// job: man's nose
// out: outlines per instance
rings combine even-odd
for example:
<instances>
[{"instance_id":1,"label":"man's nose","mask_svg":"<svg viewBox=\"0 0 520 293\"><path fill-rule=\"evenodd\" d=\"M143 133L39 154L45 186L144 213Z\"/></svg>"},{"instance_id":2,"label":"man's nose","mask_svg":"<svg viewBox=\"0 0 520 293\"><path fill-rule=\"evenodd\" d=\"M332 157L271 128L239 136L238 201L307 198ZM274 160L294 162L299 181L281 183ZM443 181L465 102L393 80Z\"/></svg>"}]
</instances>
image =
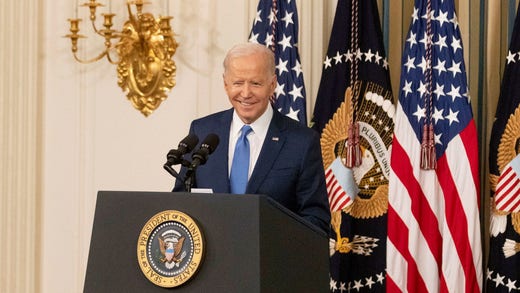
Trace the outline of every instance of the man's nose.
<instances>
[{"instance_id":1,"label":"man's nose","mask_svg":"<svg viewBox=\"0 0 520 293\"><path fill-rule=\"evenodd\" d=\"M251 86L247 83L245 83L242 88L242 89L241 93L243 97L249 97L249 96L251 92Z\"/></svg>"}]
</instances>

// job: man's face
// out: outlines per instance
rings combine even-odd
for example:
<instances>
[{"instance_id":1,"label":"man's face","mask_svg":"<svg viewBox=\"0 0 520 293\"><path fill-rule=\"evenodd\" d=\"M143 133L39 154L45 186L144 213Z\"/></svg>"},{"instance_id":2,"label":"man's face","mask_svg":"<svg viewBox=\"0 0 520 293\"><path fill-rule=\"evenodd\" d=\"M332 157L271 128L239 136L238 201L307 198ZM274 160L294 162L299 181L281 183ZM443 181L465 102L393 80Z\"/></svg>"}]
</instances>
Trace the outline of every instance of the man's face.
<instances>
[{"instance_id":1,"label":"man's face","mask_svg":"<svg viewBox=\"0 0 520 293\"><path fill-rule=\"evenodd\" d=\"M263 60L261 54L254 54L254 55L238 57L230 60L227 70L224 74L224 85L229 99L236 112L244 123L249 124L258 119L266 110L270 102L270 98L273 94L276 86L276 75L269 73Z\"/></svg>"}]
</instances>

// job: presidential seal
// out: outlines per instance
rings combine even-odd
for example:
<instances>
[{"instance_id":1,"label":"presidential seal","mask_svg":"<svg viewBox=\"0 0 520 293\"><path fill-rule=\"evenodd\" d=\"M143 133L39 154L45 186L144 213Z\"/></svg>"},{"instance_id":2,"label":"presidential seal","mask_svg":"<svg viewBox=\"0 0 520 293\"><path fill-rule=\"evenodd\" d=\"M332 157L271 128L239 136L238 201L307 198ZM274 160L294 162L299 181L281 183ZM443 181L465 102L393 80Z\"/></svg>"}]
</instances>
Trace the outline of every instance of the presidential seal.
<instances>
[{"instance_id":1,"label":"presidential seal","mask_svg":"<svg viewBox=\"0 0 520 293\"><path fill-rule=\"evenodd\" d=\"M366 220L382 217L388 212L388 183L390 175L390 157L393 135L395 107L392 102L392 92L373 82L356 81L354 85L346 89L344 100L338 108L323 130L320 141L331 210L331 224L337 239L331 239L329 245L331 257L336 251L343 253L353 253L365 256L370 256L375 248L379 246L380 239L368 236L356 235L350 238L341 235L344 214L354 219ZM357 121L356 131L359 135L358 141L360 150L361 161L358 166L346 166L347 154L345 150L349 143L349 131L352 126L352 116L355 111L357 115ZM355 96L358 101L353 109L350 102Z\"/></svg>"},{"instance_id":2,"label":"presidential seal","mask_svg":"<svg viewBox=\"0 0 520 293\"><path fill-rule=\"evenodd\" d=\"M513 210L509 210L506 208L497 208L496 202L497 198L496 189L505 171L512 161L520 160L520 106L518 106L509 118L500 140L497 157L497 164L500 174L490 174L490 185L494 194L491 203L491 217L492 215L490 226L492 236L495 236L506 231L507 219L504 217L510 214L513 227L516 233L520 235L520 212ZM516 252L520 252L520 244L516 245L515 248ZM508 190L506 187L501 190Z\"/></svg>"},{"instance_id":3,"label":"presidential seal","mask_svg":"<svg viewBox=\"0 0 520 293\"><path fill-rule=\"evenodd\" d=\"M139 236L137 244L137 258L141 270L148 280L158 286L169 288L180 286L189 280L196 274L202 263L205 249L203 234L200 228L194 220L186 214L179 211L171 210L167 210L154 215L144 226Z\"/></svg>"}]
</instances>

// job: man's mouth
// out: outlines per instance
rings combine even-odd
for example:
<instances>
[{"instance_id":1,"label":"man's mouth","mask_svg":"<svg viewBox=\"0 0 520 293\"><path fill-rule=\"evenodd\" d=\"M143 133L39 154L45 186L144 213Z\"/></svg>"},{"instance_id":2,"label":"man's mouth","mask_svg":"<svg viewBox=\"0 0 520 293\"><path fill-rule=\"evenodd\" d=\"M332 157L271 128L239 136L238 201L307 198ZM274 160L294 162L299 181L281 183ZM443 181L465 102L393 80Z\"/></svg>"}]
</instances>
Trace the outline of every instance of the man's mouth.
<instances>
[{"instance_id":1,"label":"man's mouth","mask_svg":"<svg viewBox=\"0 0 520 293\"><path fill-rule=\"evenodd\" d=\"M241 105L245 106L249 106L253 105L253 103L244 101L238 101Z\"/></svg>"}]
</instances>

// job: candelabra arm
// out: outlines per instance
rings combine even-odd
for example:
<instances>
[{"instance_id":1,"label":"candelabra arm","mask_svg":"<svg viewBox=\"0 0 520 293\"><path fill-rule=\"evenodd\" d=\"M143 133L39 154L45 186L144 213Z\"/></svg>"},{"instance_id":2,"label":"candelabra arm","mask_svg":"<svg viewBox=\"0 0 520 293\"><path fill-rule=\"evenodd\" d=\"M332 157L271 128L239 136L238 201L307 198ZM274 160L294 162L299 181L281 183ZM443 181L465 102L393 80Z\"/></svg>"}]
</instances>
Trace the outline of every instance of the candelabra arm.
<instances>
[{"instance_id":1,"label":"candelabra arm","mask_svg":"<svg viewBox=\"0 0 520 293\"><path fill-rule=\"evenodd\" d=\"M97 29L97 28L95 20L92 20L91 18L91 24L94 32L99 35L102 36L104 35Z\"/></svg>"},{"instance_id":2,"label":"candelabra arm","mask_svg":"<svg viewBox=\"0 0 520 293\"><path fill-rule=\"evenodd\" d=\"M109 62L110 63L114 65L120 64L119 63L119 61L118 60L114 60L111 56L109 48L108 50L107 48L106 55Z\"/></svg>"},{"instance_id":3,"label":"candelabra arm","mask_svg":"<svg viewBox=\"0 0 520 293\"><path fill-rule=\"evenodd\" d=\"M80 63L84 64L88 64L101 60L105 55L109 55L107 54L107 50L105 50L105 51L101 53L96 57L93 58L89 60L84 60L80 59L77 55L77 52L73 52L74 59Z\"/></svg>"}]
</instances>

